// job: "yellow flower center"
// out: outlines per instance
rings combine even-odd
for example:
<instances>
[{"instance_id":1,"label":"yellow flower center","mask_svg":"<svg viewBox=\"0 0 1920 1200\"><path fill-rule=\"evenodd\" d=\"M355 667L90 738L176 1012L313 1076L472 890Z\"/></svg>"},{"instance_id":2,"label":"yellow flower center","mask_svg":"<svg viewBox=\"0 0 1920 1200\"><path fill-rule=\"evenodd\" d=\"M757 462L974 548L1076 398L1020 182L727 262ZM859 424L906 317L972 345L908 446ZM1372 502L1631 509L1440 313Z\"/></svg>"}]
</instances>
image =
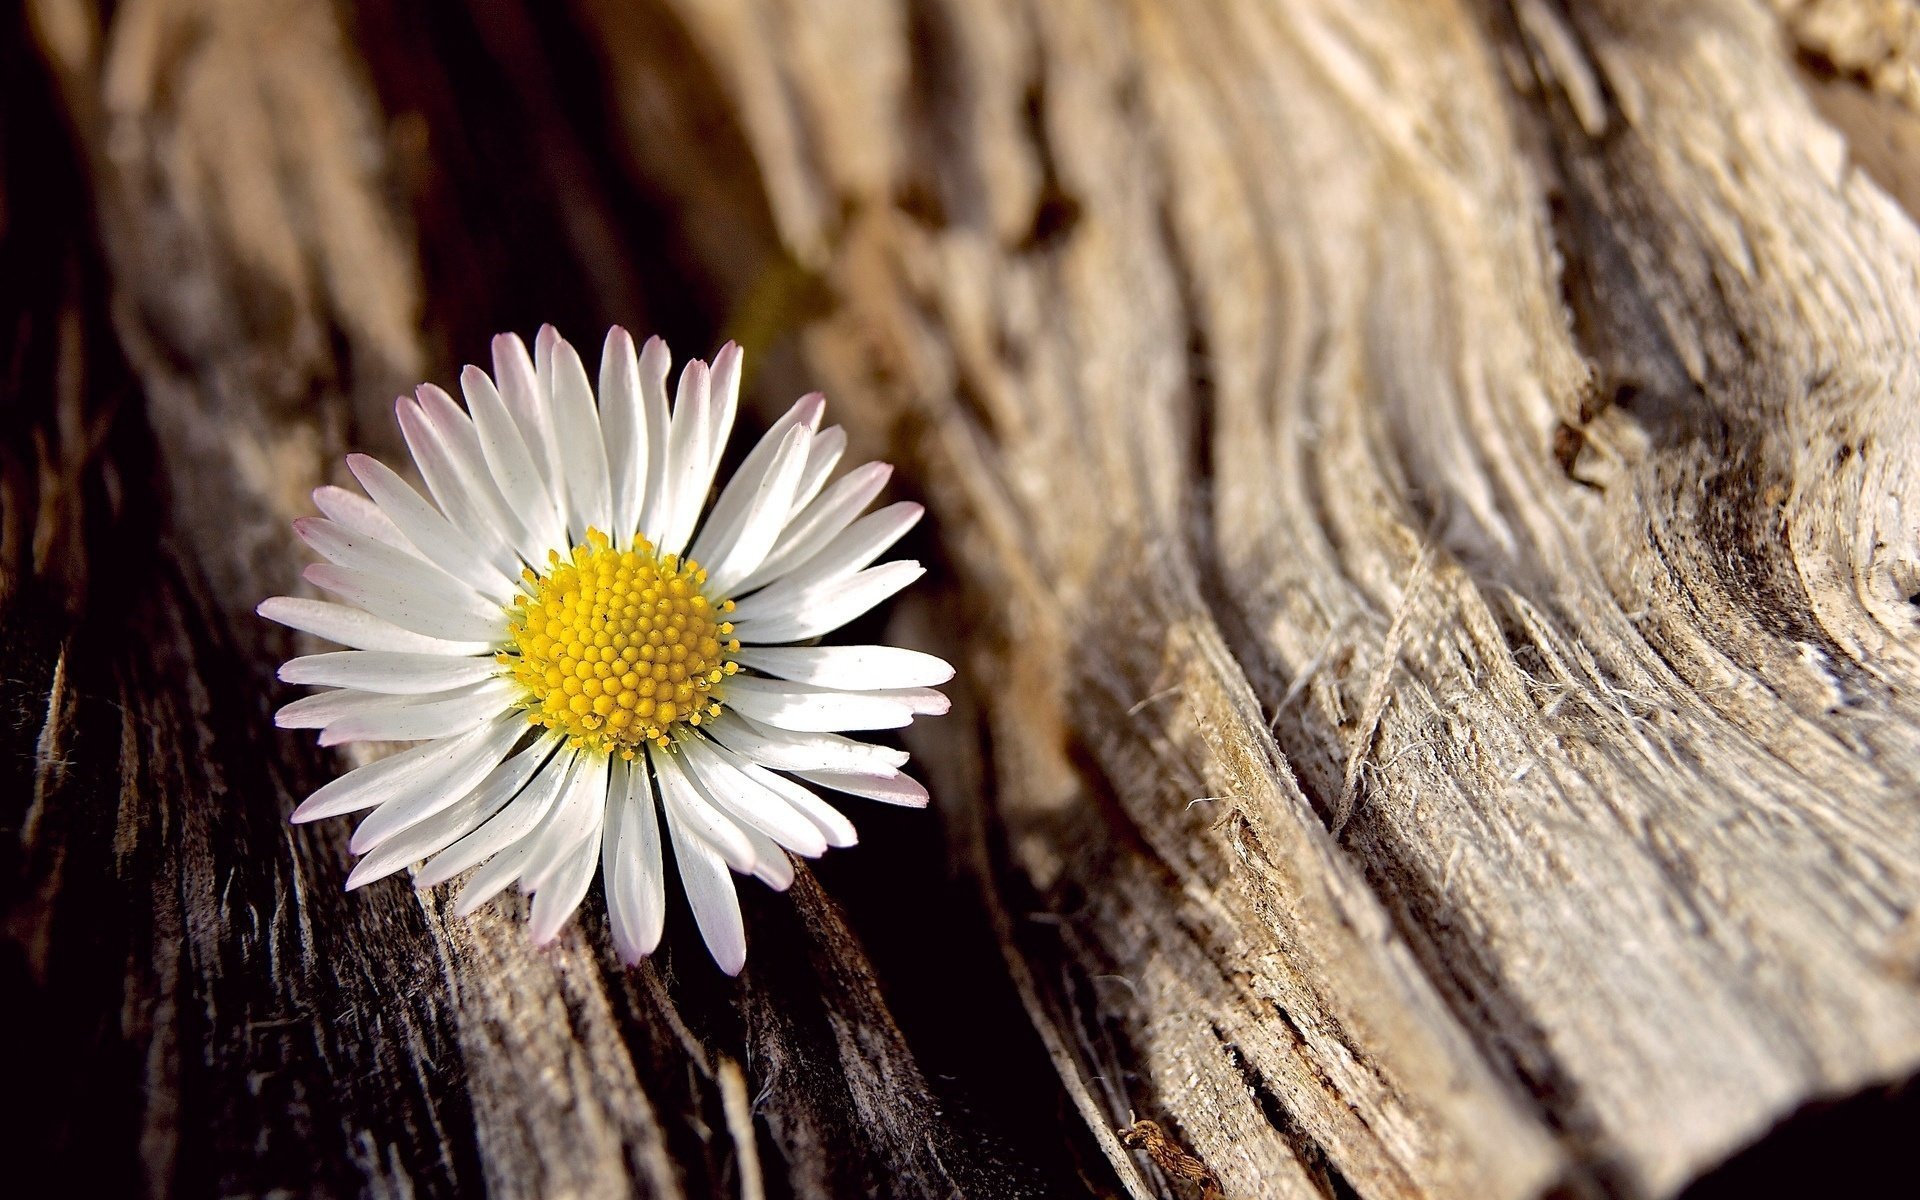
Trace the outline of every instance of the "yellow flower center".
<instances>
[{"instance_id":1,"label":"yellow flower center","mask_svg":"<svg viewBox=\"0 0 1920 1200\"><path fill-rule=\"evenodd\" d=\"M678 725L697 726L721 712L719 684L739 668L728 656L741 647L725 615L735 607L731 600L716 602L701 592L708 576L695 562L657 553L648 541L636 536L631 549L617 550L599 530L593 528L567 558L550 551L546 573L522 572L532 594L519 597L509 611L512 648L498 659L528 692L522 703L531 723L567 733L573 745L632 757L646 741L668 748Z\"/></svg>"}]
</instances>

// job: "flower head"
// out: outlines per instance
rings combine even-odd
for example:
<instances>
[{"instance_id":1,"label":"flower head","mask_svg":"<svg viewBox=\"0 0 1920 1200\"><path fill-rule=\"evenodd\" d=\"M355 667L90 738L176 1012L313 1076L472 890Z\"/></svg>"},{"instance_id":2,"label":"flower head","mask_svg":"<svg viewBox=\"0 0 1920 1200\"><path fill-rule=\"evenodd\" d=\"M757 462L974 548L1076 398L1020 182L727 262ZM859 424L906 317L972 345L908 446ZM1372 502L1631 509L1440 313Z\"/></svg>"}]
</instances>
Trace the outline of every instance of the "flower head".
<instances>
[{"instance_id":1,"label":"flower head","mask_svg":"<svg viewBox=\"0 0 1920 1200\"><path fill-rule=\"evenodd\" d=\"M719 966L733 974L745 963L745 936L729 869L783 890L794 877L787 851L810 857L857 840L852 825L818 794L821 788L894 804L925 806L926 790L901 772L905 753L842 736L844 731L898 727L948 706L937 690L953 670L936 657L894 647L805 644L863 614L923 574L911 560L871 565L919 519L920 506L901 502L862 516L891 471L872 462L829 481L847 443L839 427L820 428L825 401L803 396L761 439L709 506L707 502L736 415L741 355L736 346L685 367L668 406L669 352L656 337L638 353L624 329L609 332L595 390L576 351L547 327L531 356L517 335L495 338L493 376L470 365L460 379L467 409L432 384L397 402L399 422L428 496L367 455L347 459L366 494L325 486L314 494L323 516L295 521L296 532L323 558L305 576L340 602L278 596L260 605L261 615L350 649L289 660L279 678L328 688L278 710L279 726L318 729L323 746L372 739L420 744L340 776L295 809L295 822L367 810L350 843L360 858L347 883L355 888L415 864L422 889L474 868L455 907L463 916L514 882L531 895L535 941L553 939L601 869L613 935L622 959L633 963L656 947L664 927L666 841L701 933Z\"/></svg>"}]
</instances>

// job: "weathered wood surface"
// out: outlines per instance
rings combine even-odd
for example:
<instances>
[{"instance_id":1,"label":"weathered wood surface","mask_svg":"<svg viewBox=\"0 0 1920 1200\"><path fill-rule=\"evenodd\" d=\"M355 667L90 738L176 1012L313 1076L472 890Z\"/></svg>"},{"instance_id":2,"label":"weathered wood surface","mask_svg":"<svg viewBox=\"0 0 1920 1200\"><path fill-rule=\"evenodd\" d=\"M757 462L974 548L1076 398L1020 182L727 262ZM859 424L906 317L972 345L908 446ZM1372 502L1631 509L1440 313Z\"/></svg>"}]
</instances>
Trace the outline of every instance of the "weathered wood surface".
<instances>
[{"instance_id":1,"label":"weathered wood surface","mask_svg":"<svg viewBox=\"0 0 1920 1200\"><path fill-rule=\"evenodd\" d=\"M1671 1196L1760 1141L1717 1185L1895 1161L1920 1055L1920 376L1914 16L1879 3L1385 2L881 3L875 0L339 6L281 0L32 0L5 39L6 457L7 820L22 848L8 886L7 984L34 1019L9 1035L53 1084L26 1161L169 1194L271 1191L703 1195L1199 1195L1117 1131L1150 1118L1232 1196ZM486 334L545 320L585 337L614 320L696 346L741 337L766 406L810 386L930 504L938 587L895 624L962 666L953 715L909 738L933 782L942 821L866 818L864 846L750 909L751 961L739 985L721 981L684 938L634 974L618 970L597 917L537 953L511 911L461 921L396 882L344 897L344 831L284 825L285 812L333 764L267 725L283 641L249 615L298 568L284 527L349 446L392 449L389 396L481 354ZM1813 1102L1847 1102L1837 1118L1779 1124Z\"/></svg>"}]
</instances>

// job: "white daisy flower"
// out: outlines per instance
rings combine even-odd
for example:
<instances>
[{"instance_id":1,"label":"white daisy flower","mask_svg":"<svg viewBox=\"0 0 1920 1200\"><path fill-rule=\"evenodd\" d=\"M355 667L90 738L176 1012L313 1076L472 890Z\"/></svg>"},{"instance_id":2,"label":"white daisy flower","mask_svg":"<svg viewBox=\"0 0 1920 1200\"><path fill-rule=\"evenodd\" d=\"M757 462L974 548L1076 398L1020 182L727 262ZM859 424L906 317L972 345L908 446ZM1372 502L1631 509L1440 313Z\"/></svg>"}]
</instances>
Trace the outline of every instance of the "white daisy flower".
<instances>
[{"instance_id":1,"label":"white daisy flower","mask_svg":"<svg viewBox=\"0 0 1920 1200\"><path fill-rule=\"evenodd\" d=\"M670 410L668 349L655 337L638 353L624 329L608 333L595 393L578 353L548 326L531 354L514 334L494 339L494 376L469 365L460 379L467 410L432 384L397 402L398 420L431 500L378 460L355 454L347 462L367 495L327 486L314 493L323 516L295 521L296 532L323 558L305 576L341 602L277 596L258 608L265 617L351 649L289 660L279 678L328 688L278 710L280 727L318 729L322 746L366 740L420 743L327 783L294 811L296 823L369 810L353 835L352 889L421 862L414 884L428 888L473 869L455 907L464 916L512 883L532 894L531 932L539 944L554 938L601 869L615 946L629 964L652 952L663 933L667 841L699 929L720 968L737 974L747 950L731 869L783 890L794 877L787 851L808 857L857 841L852 824L817 793L824 789L898 805L925 806L925 788L901 772L906 753L841 736L947 711L948 663L888 645L806 645L868 611L924 573L916 561L874 562L920 518L920 505L899 502L862 516L892 470L871 462L828 482L848 440L840 427L821 428L824 399L806 395L767 431L711 505L706 503L736 415L742 353L733 345L683 368Z\"/></svg>"}]
</instances>

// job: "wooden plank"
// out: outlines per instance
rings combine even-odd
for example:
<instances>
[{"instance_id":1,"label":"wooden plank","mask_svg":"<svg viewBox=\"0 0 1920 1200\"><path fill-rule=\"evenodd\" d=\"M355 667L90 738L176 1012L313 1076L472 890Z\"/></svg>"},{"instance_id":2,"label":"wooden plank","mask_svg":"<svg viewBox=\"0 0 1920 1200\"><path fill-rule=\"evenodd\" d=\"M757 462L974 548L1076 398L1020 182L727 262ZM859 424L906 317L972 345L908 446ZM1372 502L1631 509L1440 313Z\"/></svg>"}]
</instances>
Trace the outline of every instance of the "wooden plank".
<instances>
[{"instance_id":1,"label":"wooden plank","mask_svg":"<svg viewBox=\"0 0 1920 1200\"><path fill-rule=\"evenodd\" d=\"M1308 3L725 0L416 6L135 0L100 18L70 0L36 0L9 44L8 111L63 116L77 150L29 204L21 165L50 149L7 124L6 252L49 287L20 288L2 494L9 784L23 868L7 900L18 985L54 1034L31 1062L109 1080L94 1175L156 1190L881 1195L1250 1196L1660 1196L1890 1161L1920 1056L1920 628L1917 196L1901 155L1916 118L1911 30L1864 1ZM492 330L549 319L745 341L765 400L823 387L861 452L901 462L903 492L930 503L935 585L897 627L961 665L954 714L909 738L931 775L947 838L903 833L909 855L749 905L754 959L741 984L721 982L680 934L657 965L620 972L593 916L543 954L508 911L463 922L398 883L345 897L343 831L283 824L290 802L335 767L265 724L282 641L248 612L298 570L284 527L347 447L393 448L388 396L475 353ZM80 1083L62 1083L39 1163L78 1162ZM970 882L914 900L947 853Z\"/></svg>"}]
</instances>

